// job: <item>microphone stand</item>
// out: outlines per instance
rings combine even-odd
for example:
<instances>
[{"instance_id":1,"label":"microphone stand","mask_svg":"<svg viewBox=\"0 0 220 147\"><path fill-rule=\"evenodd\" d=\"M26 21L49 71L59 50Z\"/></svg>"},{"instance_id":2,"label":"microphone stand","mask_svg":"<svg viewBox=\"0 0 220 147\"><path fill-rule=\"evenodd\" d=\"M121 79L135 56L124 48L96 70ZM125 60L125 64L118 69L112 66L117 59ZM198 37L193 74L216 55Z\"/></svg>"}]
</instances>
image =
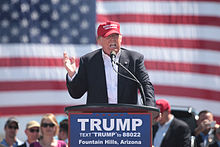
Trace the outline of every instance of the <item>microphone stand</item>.
<instances>
[{"instance_id":1,"label":"microphone stand","mask_svg":"<svg viewBox=\"0 0 220 147\"><path fill-rule=\"evenodd\" d=\"M121 76L134 81L138 83L141 96L143 104L144 105L146 105L145 93L144 92L143 87L141 83L139 81L135 76L134 74L133 74L125 67L120 63L115 61L116 60L112 60L112 64L113 70ZM113 63L114 64L115 64L121 67L129 73L133 78L131 78L122 74L115 70Z\"/></svg>"}]
</instances>

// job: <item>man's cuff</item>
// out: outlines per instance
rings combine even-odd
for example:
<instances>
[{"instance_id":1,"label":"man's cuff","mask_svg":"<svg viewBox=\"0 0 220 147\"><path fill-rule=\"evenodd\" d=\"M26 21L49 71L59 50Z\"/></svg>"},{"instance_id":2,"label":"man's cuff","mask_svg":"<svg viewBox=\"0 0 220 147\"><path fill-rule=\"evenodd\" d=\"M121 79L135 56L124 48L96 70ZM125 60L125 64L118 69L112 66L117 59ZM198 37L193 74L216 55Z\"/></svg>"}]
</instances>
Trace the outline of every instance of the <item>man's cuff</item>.
<instances>
[{"instance_id":1,"label":"man's cuff","mask_svg":"<svg viewBox=\"0 0 220 147\"><path fill-rule=\"evenodd\" d=\"M68 81L72 81L75 77L78 71L78 68L77 68L75 73L72 77L72 79L69 75L70 74L67 74L68 76Z\"/></svg>"}]
</instances>

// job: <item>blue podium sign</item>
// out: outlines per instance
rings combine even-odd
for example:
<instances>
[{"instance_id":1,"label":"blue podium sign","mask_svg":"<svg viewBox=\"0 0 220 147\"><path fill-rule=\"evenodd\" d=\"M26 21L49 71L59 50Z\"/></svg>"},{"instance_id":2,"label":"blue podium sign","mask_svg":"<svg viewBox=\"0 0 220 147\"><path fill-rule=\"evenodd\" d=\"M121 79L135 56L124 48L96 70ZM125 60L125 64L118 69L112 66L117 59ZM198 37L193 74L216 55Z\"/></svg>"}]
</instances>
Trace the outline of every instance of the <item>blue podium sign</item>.
<instances>
[{"instance_id":1,"label":"blue podium sign","mask_svg":"<svg viewBox=\"0 0 220 147\"><path fill-rule=\"evenodd\" d=\"M152 145L151 130L152 126L151 121L151 113L69 113L69 123L70 127L69 134L69 143L70 147L91 147L89 146L98 147L96 146L103 147L112 147L117 145L118 147L122 146L125 147L151 147Z\"/></svg>"}]
</instances>

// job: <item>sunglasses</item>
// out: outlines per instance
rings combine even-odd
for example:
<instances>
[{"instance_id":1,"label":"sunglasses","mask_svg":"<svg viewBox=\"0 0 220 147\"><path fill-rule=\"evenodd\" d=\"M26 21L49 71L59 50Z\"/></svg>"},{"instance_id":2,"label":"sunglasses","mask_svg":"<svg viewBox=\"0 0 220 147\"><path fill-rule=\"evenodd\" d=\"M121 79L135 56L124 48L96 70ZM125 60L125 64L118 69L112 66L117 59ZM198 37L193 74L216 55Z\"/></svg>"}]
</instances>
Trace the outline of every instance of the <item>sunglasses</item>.
<instances>
[{"instance_id":1,"label":"sunglasses","mask_svg":"<svg viewBox=\"0 0 220 147\"><path fill-rule=\"evenodd\" d=\"M30 129L28 130L32 133L37 132L38 134L39 130L40 129Z\"/></svg>"},{"instance_id":2,"label":"sunglasses","mask_svg":"<svg viewBox=\"0 0 220 147\"><path fill-rule=\"evenodd\" d=\"M15 129L15 130L19 128L16 126L10 126L9 124L8 128L11 129Z\"/></svg>"},{"instance_id":3,"label":"sunglasses","mask_svg":"<svg viewBox=\"0 0 220 147\"><path fill-rule=\"evenodd\" d=\"M55 126L55 124L51 123L42 123L41 126L45 128L49 126L50 128L51 126L51 128Z\"/></svg>"}]
</instances>

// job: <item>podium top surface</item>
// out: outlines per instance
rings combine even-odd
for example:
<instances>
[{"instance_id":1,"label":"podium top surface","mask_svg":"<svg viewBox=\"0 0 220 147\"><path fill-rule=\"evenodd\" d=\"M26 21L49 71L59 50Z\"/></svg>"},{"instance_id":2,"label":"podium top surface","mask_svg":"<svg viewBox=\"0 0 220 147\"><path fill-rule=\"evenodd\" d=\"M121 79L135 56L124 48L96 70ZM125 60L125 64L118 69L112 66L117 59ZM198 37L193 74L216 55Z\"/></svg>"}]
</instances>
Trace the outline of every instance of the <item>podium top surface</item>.
<instances>
[{"instance_id":1,"label":"podium top surface","mask_svg":"<svg viewBox=\"0 0 220 147\"><path fill-rule=\"evenodd\" d=\"M65 107L65 113L69 115L69 114L74 113L150 113L152 117L152 123L154 124L156 121L156 119L159 115L160 110L158 108L150 106L143 106L128 104L95 104L91 105L91 104L89 105L80 105Z\"/></svg>"},{"instance_id":2,"label":"podium top surface","mask_svg":"<svg viewBox=\"0 0 220 147\"><path fill-rule=\"evenodd\" d=\"M100 112L106 113L104 112L111 113L117 112L124 113L141 113L146 112L155 114L159 114L159 109L155 107L149 106L144 106L128 104L95 104L91 105L91 104L89 105L82 105L70 106L65 108L65 112L66 114L71 113L97 113L95 112L102 113Z\"/></svg>"}]
</instances>

